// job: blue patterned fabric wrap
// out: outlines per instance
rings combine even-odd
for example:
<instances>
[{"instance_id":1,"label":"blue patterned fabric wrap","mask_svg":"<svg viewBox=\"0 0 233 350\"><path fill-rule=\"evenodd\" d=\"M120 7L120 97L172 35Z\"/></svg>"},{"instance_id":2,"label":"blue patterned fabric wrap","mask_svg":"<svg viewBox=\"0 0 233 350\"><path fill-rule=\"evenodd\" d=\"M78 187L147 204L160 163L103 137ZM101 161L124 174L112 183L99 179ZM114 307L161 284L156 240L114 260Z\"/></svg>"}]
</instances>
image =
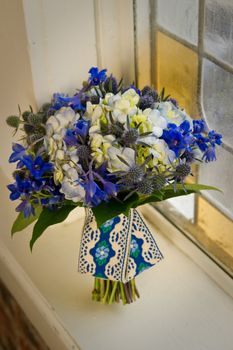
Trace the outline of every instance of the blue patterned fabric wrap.
<instances>
[{"instance_id":1,"label":"blue patterned fabric wrap","mask_svg":"<svg viewBox=\"0 0 233 350\"><path fill-rule=\"evenodd\" d=\"M131 209L128 219L124 214L107 221L98 229L93 213L90 209L86 209L86 218L82 234L78 267L79 272L85 274L89 274L100 278L123 282L127 282L143 271L153 266L163 258L154 238L141 216L136 209Z\"/></svg>"}]
</instances>

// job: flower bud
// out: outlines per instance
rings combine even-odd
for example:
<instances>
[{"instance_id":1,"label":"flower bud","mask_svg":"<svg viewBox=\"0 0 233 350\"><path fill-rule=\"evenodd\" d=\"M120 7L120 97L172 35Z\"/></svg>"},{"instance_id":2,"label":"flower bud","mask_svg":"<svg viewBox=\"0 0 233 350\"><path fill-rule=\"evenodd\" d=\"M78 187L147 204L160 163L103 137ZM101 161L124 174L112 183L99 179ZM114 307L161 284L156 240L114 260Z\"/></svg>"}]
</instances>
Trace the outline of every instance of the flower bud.
<instances>
[{"instance_id":1,"label":"flower bud","mask_svg":"<svg viewBox=\"0 0 233 350\"><path fill-rule=\"evenodd\" d=\"M20 118L17 116L9 116L6 120L6 122L9 126L17 129L19 126L20 122Z\"/></svg>"}]
</instances>

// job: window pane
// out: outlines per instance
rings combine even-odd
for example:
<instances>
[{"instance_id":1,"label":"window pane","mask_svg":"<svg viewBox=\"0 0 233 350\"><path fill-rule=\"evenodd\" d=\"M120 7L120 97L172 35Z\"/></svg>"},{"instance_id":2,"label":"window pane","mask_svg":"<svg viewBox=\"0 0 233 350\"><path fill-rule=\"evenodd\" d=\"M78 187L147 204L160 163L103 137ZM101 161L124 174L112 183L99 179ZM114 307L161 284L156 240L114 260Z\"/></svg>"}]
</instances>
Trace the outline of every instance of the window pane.
<instances>
[{"instance_id":1,"label":"window pane","mask_svg":"<svg viewBox=\"0 0 233 350\"><path fill-rule=\"evenodd\" d=\"M233 155L224 149L223 148L217 151L217 161L207 164L203 164L203 166L200 166L199 173L199 182L210 185L216 186L221 189L222 193L217 191L204 191L203 194L205 196L209 199L220 209L227 215L233 218L233 203L232 199L233 179Z\"/></svg>"},{"instance_id":2,"label":"window pane","mask_svg":"<svg viewBox=\"0 0 233 350\"><path fill-rule=\"evenodd\" d=\"M229 63L233 66L233 0L206 0L205 23L205 41L204 39L205 48L208 52L212 54L216 57Z\"/></svg>"},{"instance_id":3,"label":"window pane","mask_svg":"<svg viewBox=\"0 0 233 350\"><path fill-rule=\"evenodd\" d=\"M196 229L192 230L193 236L200 242L202 247L206 248L209 253L217 258L219 262L223 263L227 267L227 271L232 274L233 272L233 221L230 220L217 209L209 203L203 197L199 196L197 200L197 214L196 212L197 224Z\"/></svg>"},{"instance_id":4,"label":"window pane","mask_svg":"<svg viewBox=\"0 0 233 350\"><path fill-rule=\"evenodd\" d=\"M197 103L197 77L198 61L197 54L190 49L160 32L158 32L157 35L157 78L157 86L159 91L165 86L165 92L177 99L181 107L185 108L187 112L193 116L198 116Z\"/></svg>"},{"instance_id":5,"label":"window pane","mask_svg":"<svg viewBox=\"0 0 233 350\"><path fill-rule=\"evenodd\" d=\"M158 0L157 10L158 22L164 28L172 33L193 44L197 45L198 37L198 0Z\"/></svg>"},{"instance_id":6,"label":"window pane","mask_svg":"<svg viewBox=\"0 0 233 350\"><path fill-rule=\"evenodd\" d=\"M233 91L233 75L227 72L210 61L205 59L203 63L203 78L202 99L204 110L205 116L208 124L210 128L218 130L218 132L222 133L224 143L233 148L233 139L232 135L233 125L233 105L232 101Z\"/></svg>"}]
</instances>

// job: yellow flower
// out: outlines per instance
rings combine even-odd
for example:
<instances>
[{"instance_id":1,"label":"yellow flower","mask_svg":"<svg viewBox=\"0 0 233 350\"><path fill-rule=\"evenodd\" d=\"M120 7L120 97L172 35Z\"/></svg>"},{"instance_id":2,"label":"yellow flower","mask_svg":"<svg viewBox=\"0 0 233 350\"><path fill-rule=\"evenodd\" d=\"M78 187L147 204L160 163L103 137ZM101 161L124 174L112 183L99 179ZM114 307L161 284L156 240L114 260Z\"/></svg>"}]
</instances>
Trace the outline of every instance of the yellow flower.
<instances>
[{"instance_id":1,"label":"yellow flower","mask_svg":"<svg viewBox=\"0 0 233 350\"><path fill-rule=\"evenodd\" d=\"M93 134L91 138L91 144L90 144L92 149L95 149L100 148L103 142L103 136L99 134Z\"/></svg>"},{"instance_id":2,"label":"yellow flower","mask_svg":"<svg viewBox=\"0 0 233 350\"><path fill-rule=\"evenodd\" d=\"M57 183L57 185L62 182L64 176L63 173L62 169L60 167L56 167L54 173L54 181L56 185Z\"/></svg>"}]
</instances>

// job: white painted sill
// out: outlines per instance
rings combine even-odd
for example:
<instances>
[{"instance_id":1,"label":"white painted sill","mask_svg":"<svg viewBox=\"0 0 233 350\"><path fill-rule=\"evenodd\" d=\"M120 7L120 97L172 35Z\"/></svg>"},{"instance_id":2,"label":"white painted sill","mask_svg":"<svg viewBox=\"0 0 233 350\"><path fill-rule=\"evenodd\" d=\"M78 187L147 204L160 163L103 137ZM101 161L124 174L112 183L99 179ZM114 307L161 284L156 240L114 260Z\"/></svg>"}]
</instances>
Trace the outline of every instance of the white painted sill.
<instances>
[{"instance_id":1,"label":"white painted sill","mask_svg":"<svg viewBox=\"0 0 233 350\"><path fill-rule=\"evenodd\" d=\"M118 305L108 306L93 302L90 297L92 288L93 279L77 273L77 262L80 234L83 223L82 218L69 224L52 226L41 238L36 245L32 255L27 245L30 237L29 231L17 234L12 241L4 235L0 245L0 276L22 307L39 332L52 350L75 349L91 350L120 349L134 350L158 348L162 350L220 350L232 350L233 300L229 294L233 295L233 284L231 279L153 208L147 205L141 208L146 219L153 220L153 229L159 246L165 257L161 263L138 277L138 284L142 298L134 304L127 306Z\"/></svg>"}]
</instances>

